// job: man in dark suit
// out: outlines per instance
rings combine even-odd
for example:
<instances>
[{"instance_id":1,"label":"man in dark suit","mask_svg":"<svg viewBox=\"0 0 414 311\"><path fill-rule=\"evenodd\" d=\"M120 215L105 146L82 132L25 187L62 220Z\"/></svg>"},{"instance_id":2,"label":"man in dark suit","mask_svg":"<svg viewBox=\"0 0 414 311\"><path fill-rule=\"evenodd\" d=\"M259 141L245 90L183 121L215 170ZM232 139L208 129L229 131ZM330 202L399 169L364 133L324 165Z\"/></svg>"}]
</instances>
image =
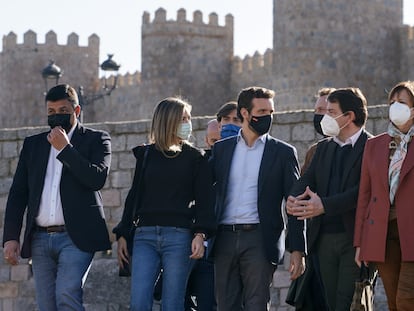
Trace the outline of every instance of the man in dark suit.
<instances>
[{"instance_id":1,"label":"man in dark suit","mask_svg":"<svg viewBox=\"0 0 414 311\"><path fill-rule=\"evenodd\" d=\"M287 202L287 212L301 220L308 219L307 230L308 249L310 253L316 253L320 263L320 270L329 306L331 311L349 310L354 290L354 283L359 275L359 267L354 263L355 250L353 246L353 238L355 215L360 177L362 156L365 144L369 134L363 129L367 118L367 102L361 91L356 88L336 89L328 95L327 113L320 122L324 134L330 137L319 142L315 154L309 167L295 184L291 191L291 195Z\"/></svg>"},{"instance_id":2,"label":"man in dark suit","mask_svg":"<svg viewBox=\"0 0 414 311\"><path fill-rule=\"evenodd\" d=\"M32 259L37 301L40 310L84 310L82 303L82 286L95 251L111 249L111 245L104 217L100 189L104 186L109 170L111 158L111 146L109 134L83 127L77 120L81 110L76 92L70 85L62 84L51 88L46 96L48 123L52 129L25 139L8 198L5 215L3 240L4 258L9 264L17 265L19 256ZM27 209L27 215L24 239L21 251L19 242L24 213Z\"/></svg>"},{"instance_id":3,"label":"man in dark suit","mask_svg":"<svg viewBox=\"0 0 414 311\"><path fill-rule=\"evenodd\" d=\"M213 149L211 160L216 182L216 213L219 226L213 249L215 264L216 296L219 310L238 311L266 310L269 299L269 288L275 268L282 258L285 248L285 222L282 214L283 200L287 198L292 185L299 175L299 168L295 148L268 135L272 121L274 91L259 87L251 87L242 90L238 97L237 115L242 121L242 128L238 135L216 142ZM303 230L303 222L291 217L289 221L289 249L293 252L291 256L291 268L292 278L297 278L303 271L302 255L305 250Z\"/></svg>"}]
</instances>

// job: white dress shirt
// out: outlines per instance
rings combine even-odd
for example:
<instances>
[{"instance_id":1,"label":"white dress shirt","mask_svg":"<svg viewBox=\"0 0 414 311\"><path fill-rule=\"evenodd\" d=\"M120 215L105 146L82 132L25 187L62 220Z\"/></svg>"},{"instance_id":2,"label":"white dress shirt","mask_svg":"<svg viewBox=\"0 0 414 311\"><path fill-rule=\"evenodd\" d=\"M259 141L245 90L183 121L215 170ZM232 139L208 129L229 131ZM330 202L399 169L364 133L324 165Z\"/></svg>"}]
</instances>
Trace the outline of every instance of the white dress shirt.
<instances>
[{"instance_id":1,"label":"white dress shirt","mask_svg":"<svg viewBox=\"0 0 414 311\"><path fill-rule=\"evenodd\" d=\"M57 158L60 151L51 146L43 188L38 215L36 218L36 222L38 226L45 227L65 224L60 193L60 182L62 173L63 165ZM69 140L72 138L76 123L68 133Z\"/></svg>"}]
</instances>

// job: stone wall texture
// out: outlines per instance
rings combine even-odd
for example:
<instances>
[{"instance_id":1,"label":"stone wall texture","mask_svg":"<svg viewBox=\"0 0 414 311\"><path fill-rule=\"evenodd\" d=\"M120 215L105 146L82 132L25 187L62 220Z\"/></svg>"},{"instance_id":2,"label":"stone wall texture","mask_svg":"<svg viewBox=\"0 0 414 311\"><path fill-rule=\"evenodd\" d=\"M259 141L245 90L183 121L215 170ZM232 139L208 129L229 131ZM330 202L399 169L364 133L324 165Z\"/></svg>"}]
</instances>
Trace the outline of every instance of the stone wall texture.
<instances>
[{"instance_id":1,"label":"stone wall texture","mask_svg":"<svg viewBox=\"0 0 414 311\"><path fill-rule=\"evenodd\" d=\"M110 122L87 124L92 127L108 131L112 138L112 163L109 177L102 192L105 208L105 213L109 231L120 221L127 192L131 184L134 165L134 158L130 150L135 146L146 142L149 128L149 121ZM86 283L84 299L87 311L97 311L128 310L129 292L129 278L119 278L116 257L116 244L112 235L113 247L112 252L97 253ZM22 260L20 265L12 267L4 263L3 256L0 256L0 311L17 311L36 310L34 297L35 290L30 263L26 260ZM20 150L25 137L48 129L44 127L23 127L17 128L0 130L0 239L2 239L4 214L8 193L17 163ZM308 147L318 139L313 128L313 112L309 110L299 110L288 112L279 112L275 114L271 134L276 137L294 145L297 149L300 162L302 162ZM287 267L289 254L285 254L285 265L279 267L275 273L271 290L271 311L285 311L294 309L285 303L285 299L290 282ZM387 106L382 106L369 107L369 117L366 128L374 135L385 131L388 123ZM207 123L213 117L193 117L194 145L204 148L204 136ZM378 310L387 310L386 301L381 283L378 284L376 298ZM154 304L154 310L159 310L159 304Z\"/></svg>"},{"instance_id":2,"label":"stone wall texture","mask_svg":"<svg viewBox=\"0 0 414 311\"><path fill-rule=\"evenodd\" d=\"M246 23L250 21L234 21L232 14L226 15L224 25L218 25L218 14L212 13L205 17L201 11L195 11L189 19L184 8L178 11L175 19L167 20L165 9L159 8L152 17L148 12L143 13L141 27L142 47L141 72L129 73L119 76L119 88L109 97L101 97L93 103L83 105L83 121L88 122L131 121L150 118L157 102L168 96L179 95L188 100L193 106L193 115L211 115L225 102L235 99L242 88L258 85L274 89L278 94L278 102L282 110L288 110L312 108L314 100L313 96L322 86L337 87L356 86L361 88L370 105L384 104L384 92L401 80L414 79L414 28L402 23L402 0L361 0L351 4L346 0L273 0L273 47L262 54L252 51L253 55L241 58L233 53L234 22ZM24 34L23 43L17 43L17 35L12 32L3 36L3 49L0 54L0 127L33 126L44 124L43 109L44 105L43 94L45 87L39 74L51 58L65 71L59 82L68 83L76 87L83 86L89 98L100 93L100 88L104 83L98 74L99 36L91 35L87 46L79 46L77 34L70 34L66 45L59 45L54 31L46 34L45 43L38 43L36 34L29 30Z\"/></svg>"}]
</instances>

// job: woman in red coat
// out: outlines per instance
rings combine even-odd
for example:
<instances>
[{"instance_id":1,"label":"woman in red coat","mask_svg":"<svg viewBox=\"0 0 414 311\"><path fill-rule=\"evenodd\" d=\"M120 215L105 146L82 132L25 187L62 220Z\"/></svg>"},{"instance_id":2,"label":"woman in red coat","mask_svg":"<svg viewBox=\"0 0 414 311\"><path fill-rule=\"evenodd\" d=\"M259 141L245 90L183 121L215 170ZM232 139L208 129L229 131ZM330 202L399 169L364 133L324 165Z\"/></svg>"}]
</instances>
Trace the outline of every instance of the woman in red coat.
<instances>
[{"instance_id":1,"label":"woman in red coat","mask_svg":"<svg viewBox=\"0 0 414 311\"><path fill-rule=\"evenodd\" d=\"M414 204L413 200L414 188L414 145L411 141L414 131L414 81L405 81L396 85L389 94L389 115L390 121L387 132L368 140L365 147L362 166L358 203L356 215L354 245L356 249L355 261L360 265L361 261L372 262L376 264L384 284L390 311L414 310Z\"/></svg>"}]
</instances>

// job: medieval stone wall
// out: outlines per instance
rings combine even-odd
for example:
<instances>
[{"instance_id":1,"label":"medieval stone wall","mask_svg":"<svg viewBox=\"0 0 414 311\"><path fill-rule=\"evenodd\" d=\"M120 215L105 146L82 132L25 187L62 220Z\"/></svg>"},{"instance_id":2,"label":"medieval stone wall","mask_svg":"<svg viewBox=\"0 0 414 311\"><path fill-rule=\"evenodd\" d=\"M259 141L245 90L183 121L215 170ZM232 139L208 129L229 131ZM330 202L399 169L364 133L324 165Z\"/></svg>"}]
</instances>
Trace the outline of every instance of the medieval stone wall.
<instances>
[{"instance_id":1,"label":"medieval stone wall","mask_svg":"<svg viewBox=\"0 0 414 311\"><path fill-rule=\"evenodd\" d=\"M402 56L400 62L401 74L403 80L414 80L414 26L405 25L401 28L401 32L400 36L401 40L401 46Z\"/></svg>"},{"instance_id":2,"label":"medieval stone wall","mask_svg":"<svg viewBox=\"0 0 414 311\"><path fill-rule=\"evenodd\" d=\"M242 59L233 53L233 15L226 15L224 25L218 25L218 14L210 13L205 23L201 11L193 12L191 22L187 17L187 13L183 8L178 11L175 20L167 20L165 9L159 8L152 17L147 11L142 15L142 71L119 76L119 88L109 97L103 97L83 107L83 122L130 121L151 118L154 107L160 100L168 96L181 95L193 105L193 115L214 114L219 106L229 100L234 100L242 88L257 85L275 89L280 110L291 110L313 107L313 96L321 86L339 87L352 86L360 87L371 105L384 103L384 89L389 89L400 80L414 79L414 28L402 24L402 0L358 1L350 5L348 0L274 0L273 49L268 49L263 55L257 52ZM65 71L61 80L76 87L83 85L88 96L98 94L103 81L98 78L99 54L99 38L92 34L86 47L79 46L77 34L70 34L66 45L59 45L54 31L47 32L45 43L38 43L36 34L29 30L24 36L23 43L17 43L17 36L12 32L3 37L3 49L0 54L0 128L19 126L45 125L43 92L45 88L40 73L51 58Z\"/></svg>"},{"instance_id":3,"label":"medieval stone wall","mask_svg":"<svg viewBox=\"0 0 414 311\"><path fill-rule=\"evenodd\" d=\"M73 33L68 36L66 45L57 44L57 35L52 31L46 33L45 43L38 43L37 34L29 30L24 34L23 43L17 43L17 36L12 32L3 37L3 49L0 55L0 128L41 125L46 123L45 114L45 104L44 99L45 85L40 72L48 64L49 60L53 60L65 71L60 81L71 84L75 87L81 85L85 86L85 91L90 93L96 91L99 87L98 71L99 59L99 39L95 34L88 37L88 46L78 46L79 36ZM48 88L56 82L48 81Z\"/></svg>"},{"instance_id":4,"label":"medieval stone wall","mask_svg":"<svg viewBox=\"0 0 414 311\"><path fill-rule=\"evenodd\" d=\"M396 82L406 78L400 74L400 56L407 52L400 49L400 29L402 25L402 0L383 0L350 2L346 0L274 0L273 57L274 74L273 89L278 90L281 102L286 103L289 108L311 107L313 100L313 95L320 86L330 86L334 87L355 86L361 88L371 105L381 104L385 88L390 89Z\"/></svg>"},{"instance_id":5,"label":"medieval stone wall","mask_svg":"<svg viewBox=\"0 0 414 311\"><path fill-rule=\"evenodd\" d=\"M108 131L112 139L112 160L110 173L102 193L107 223L110 231L120 221L127 192L131 184L135 161L130 149L146 141L148 131L150 125L149 121L136 121L132 122L111 122L87 125L92 127ZM116 257L115 241L112 252L96 254L85 288L85 297L86 311L98 311L127 310L129 298L129 279L119 278ZM27 260L22 260L20 265L11 267L5 263L0 255L0 311L17 311L36 310L34 297L35 291L31 268ZM0 211L0 237L2 241L4 215L7 198L17 164L19 153L25 137L48 129L44 127L26 128L2 129L0 132ZM318 139L313 128L313 112L300 110L289 112L280 112L275 114L271 134L294 145L297 149L300 162L302 162L308 146ZM287 253L285 260L285 265L279 267L275 273L271 290L271 311L285 311L294 309L286 305L285 299L290 282L290 276L287 265L289 257ZM371 133L376 134L383 132L388 124L387 106L380 107L370 107L367 128ZM204 136L207 123L212 117L193 117L194 140L195 146L204 147ZM379 286L376 298L379 311L386 311L386 300L381 286ZM115 238L111 233L112 242Z\"/></svg>"},{"instance_id":6,"label":"medieval stone wall","mask_svg":"<svg viewBox=\"0 0 414 311\"><path fill-rule=\"evenodd\" d=\"M161 87L153 91L157 92L151 98L158 100L171 95L182 95L195 105L193 114L197 115L214 114L221 104L229 99L229 94L231 66L231 59L233 55L233 18L230 14L225 17L225 26L218 25L218 15L212 12L208 17L208 24L204 24L202 13L198 11L193 12L193 22L188 21L186 17L186 11L182 9L178 11L176 21L166 20L166 10L160 9L155 12L155 17L151 23L149 13L144 13L142 27L142 80L151 84L152 81L161 81Z\"/></svg>"}]
</instances>

